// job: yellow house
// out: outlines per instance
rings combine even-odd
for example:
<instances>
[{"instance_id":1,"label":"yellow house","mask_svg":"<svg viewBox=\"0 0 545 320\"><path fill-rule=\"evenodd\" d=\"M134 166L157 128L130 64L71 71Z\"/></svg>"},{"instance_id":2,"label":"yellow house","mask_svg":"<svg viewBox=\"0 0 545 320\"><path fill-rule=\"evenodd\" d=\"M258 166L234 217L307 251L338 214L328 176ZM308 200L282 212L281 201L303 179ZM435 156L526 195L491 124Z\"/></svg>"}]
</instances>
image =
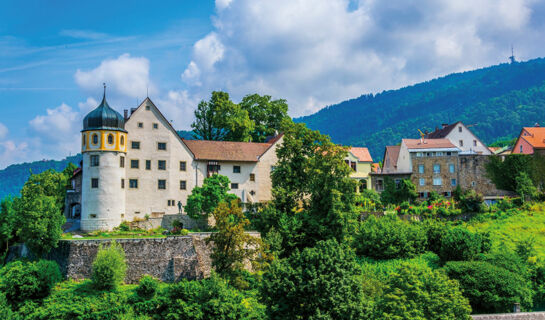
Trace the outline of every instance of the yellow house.
<instances>
[{"instance_id":1,"label":"yellow house","mask_svg":"<svg viewBox=\"0 0 545 320\"><path fill-rule=\"evenodd\" d=\"M369 152L367 148L361 147L351 147L344 161L351 167L353 171L350 177L359 181L358 186L357 193L364 189L371 189L371 183L369 174L372 170L373 166L373 161Z\"/></svg>"}]
</instances>

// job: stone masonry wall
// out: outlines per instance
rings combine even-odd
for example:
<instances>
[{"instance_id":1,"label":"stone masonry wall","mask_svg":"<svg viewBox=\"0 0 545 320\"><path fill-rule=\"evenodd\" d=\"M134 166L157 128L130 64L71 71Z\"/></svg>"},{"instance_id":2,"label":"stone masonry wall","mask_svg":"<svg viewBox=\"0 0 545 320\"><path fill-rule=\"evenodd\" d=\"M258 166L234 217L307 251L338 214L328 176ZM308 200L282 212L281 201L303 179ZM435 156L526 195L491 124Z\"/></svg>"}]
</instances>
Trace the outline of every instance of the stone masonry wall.
<instances>
[{"instance_id":1,"label":"stone masonry wall","mask_svg":"<svg viewBox=\"0 0 545 320\"><path fill-rule=\"evenodd\" d=\"M499 314L477 315L472 315L473 320L545 320L545 312L532 312L530 313L517 313Z\"/></svg>"},{"instance_id":2,"label":"stone masonry wall","mask_svg":"<svg viewBox=\"0 0 545 320\"><path fill-rule=\"evenodd\" d=\"M472 189L486 197L491 197L511 195L508 191L498 190L495 186L486 176L485 164L489 161L490 156L482 155L460 155L458 164L459 168L458 173L458 183L462 189Z\"/></svg>"}]
</instances>

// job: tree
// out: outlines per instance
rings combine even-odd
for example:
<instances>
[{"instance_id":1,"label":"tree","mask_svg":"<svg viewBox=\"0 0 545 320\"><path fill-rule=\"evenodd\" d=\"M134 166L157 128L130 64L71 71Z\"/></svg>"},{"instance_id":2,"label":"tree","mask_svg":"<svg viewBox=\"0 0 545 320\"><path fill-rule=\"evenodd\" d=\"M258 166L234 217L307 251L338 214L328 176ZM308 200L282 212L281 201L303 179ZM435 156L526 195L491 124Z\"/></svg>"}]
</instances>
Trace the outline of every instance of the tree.
<instances>
[{"instance_id":1,"label":"tree","mask_svg":"<svg viewBox=\"0 0 545 320\"><path fill-rule=\"evenodd\" d=\"M291 121L287 113L288 109L288 106L285 99L271 100L271 96L266 95L262 96L256 94L252 94L244 97L240 103L241 108L247 111L254 124L254 129L251 133L252 142L265 142L266 138L273 135L282 128L282 123L285 121Z\"/></svg>"},{"instance_id":2,"label":"tree","mask_svg":"<svg viewBox=\"0 0 545 320\"><path fill-rule=\"evenodd\" d=\"M489 234L474 233L462 227L449 228L446 233L441 238L441 244L440 249L437 253L443 262L450 261L460 261L475 260L479 254L488 252L490 250L491 246Z\"/></svg>"},{"instance_id":3,"label":"tree","mask_svg":"<svg viewBox=\"0 0 545 320\"><path fill-rule=\"evenodd\" d=\"M206 217L214 211L222 201L229 203L233 200L237 199L236 195L228 193L230 189L230 180L225 176L215 174L210 177L204 179L202 187L195 187L192 192L188 197L186 206L184 208L189 216L194 219L198 219Z\"/></svg>"},{"instance_id":4,"label":"tree","mask_svg":"<svg viewBox=\"0 0 545 320\"><path fill-rule=\"evenodd\" d=\"M356 182L350 178L351 169L347 166L344 160L347 153L347 149L332 143L329 138L316 131L309 130L304 124L295 124L285 121L283 142L277 149L278 162L272 175L274 205L278 211L292 216L300 222L300 236L294 245L300 248L312 246L319 241L333 238L340 242L352 236L357 224L358 214L355 209L355 196ZM276 229L280 229L278 225L273 225ZM284 248L290 250L294 248Z\"/></svg>"},{"instance_id":5,"label":"tree","mask_svg":"<svg viewBox=\"0 0 545 320\"><path fill-rule=\"evenodd\" d=\"M99 290L114 290L122 283L125 277L127 266L125 260L125 253L120 244L118 244L114 239L106 249L101 245L100 245L95 259L92 265L92 269L91 280L94 287Z\"/></svg>"},{"instance_id":6,"label":"tree","mask_svg":"<svg viewBox=\"0 0 545 320\"><path fill-rule=\"evenodd\" d=\"M475 313L492 313L509 312L515 303L520 303L523 308L528 310L532 305L532 292L529 281L522 275L484 261L450 261L445 266L445 270L449 278L458 280L466 298L468 298Z\"/></svg>"},{"instance_id":7,"label":"tree","mask_svg":"<svg viewBox=\"0 0 545 320\"><path fill-rule=\"evenodd\" d=\"M459 207L463 212L470 213L478 213L483 211L483 204L484 200L483 196L472 189L462 190L460 186L458 186L453 193L453 197L455 201L457 201Z\"/></svg>"},{"instance_id":8,"label":"tree","mask_svg":"<svg viewBox=\"0 0 545 320\"><path fill-rule=\"evenodd\" d=\"M225 202L220 202L219 205L213 212L216 223L217 232L211 234L205 242L214 244L211 256L213 266L218 274L228 277L240 286L245 286L239 275L244 269L245 263L252 262L254 267L259 266L255 263L258 259L262 261L267 259L261 239L251 235L245 232L245 227L249 225L250 221L246 218L239 205L237 200L233 200L230 205Z\"/></svg>"},{"instance_id":9,"label":"tree","mask_svg":"<svg viewBox=\"0 0 545 320\"><path fill-rule=\"evenodd\" d=\"M16 223L17 219L15 211L13 207L13 199L10 197L5 197L0 203L0 252L6 253L9 248L10 241L16 237Z\"/></svg>"},{"instance_id":10,"label":"tree","mask_svg":"<svg viewBox=\"0 0 545 320\"><path fill-rule=\"evenodd\" d=\"M517 186L516 178L522 171L529 175L532 171L532 157L524 154L512 154L505 157L503 161L500 156L491 156L486 164L485 163L486 174L496 186L498 189L512 191L516 192Z\"/></svg>"},{"instance_id":11,"label":"tree","mask_svg":"<svg viewBox=\"0 0 545 320\"><path fill-rule=\"evenodd\" d=\"M250 140L250 135L254 128L254 123L249 117L248 112L230 100L228 93L219 91L213 91L209 102L201 101L195 112L195 121L191 124L195 138L207 140L244 141Z\"/></svg>"},{"instance_id":12,"label":"tree","mask_svg":"<svg viewBox=\"0 0 545 320\"><path fill-rule=\"evenodd\" d=\"M378 319L402 319L415 320L430 319L428 320L441 319L470 319L471 308L467 299L463 296L457 281L451 280L441 272L432 270L427 267L420 267L408 263L404 263L397 273L390 275L382 295L377 304L375 318Z\"/></svg>"},{"instance_id":13,"label":"tree","mask_svg":"<svg viewBox=\"0 0 545 320\"><path fill-rule=\"evenodd\" d=\"M519 195L521 198L523 202L529 199L531 199L535 196L537 192L537 188L534 185L528 174L525 172L519 172L515 179L516 185L516 191Z\"/></svg>"},{"instance_id":14,"label":"tree","mask_svg":"<svg viewBox=\"0 0 545 320\"><path fill-rule=\"evenodd\" d=\"M413 202L418 196L415 185L408 179L400 180L398 184L392 179L386 176L384 183L384 189L381 195L381 201L384 203L395 204L399 204L405 201Z\"/></svg>"},{"instance_id":15,"label":"tree","mask_svg":"<svg viewBox=\"0 0 545 320\"><path fill-rule=\"evenodd\" d=\"M65 218L62 213L61 209L63 208L66 189L67 177L63 174L53 170L49 170L39 174L31 175L21 190L21 197L14 200L13 207L17 215L16 229L16 233L20 240L26 243L29 249L39 256L42 256L48 252L57 245L62 233L62 226L65 222Z\"/></svg>"},{"instance_id":16,"label":"tree","mask_svg":"<svg viewBox=\"0 0 545 320\"><path fill-rule=\"evenodd\" d=\"M360 317L365 306L360 277L360 268L351 249L333 239L318 242L314 248L306 248L302 251L296 250L292 255L285 259L275 260L272 264L269 272L265 273L262 289L262 295L271 319L354 319Z\"/></svg>"}]
</instances>

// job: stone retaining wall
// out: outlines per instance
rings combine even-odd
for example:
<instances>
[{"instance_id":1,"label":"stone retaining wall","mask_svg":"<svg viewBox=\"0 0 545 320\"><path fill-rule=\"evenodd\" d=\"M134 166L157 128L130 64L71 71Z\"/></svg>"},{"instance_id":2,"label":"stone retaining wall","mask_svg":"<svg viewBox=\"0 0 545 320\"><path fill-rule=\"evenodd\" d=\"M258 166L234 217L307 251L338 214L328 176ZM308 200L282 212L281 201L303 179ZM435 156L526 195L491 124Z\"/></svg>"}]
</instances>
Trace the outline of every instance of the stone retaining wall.
<instances>
[{"instance_id":1,"label":"stone retaining wall","mask_svg":"<svg viewBox=\"0 0 545 320\"><path fill-rule=\"evenodd\" d=\"M517 313L499 314L477 315L470 316L475 320L545 320L545 312L532 312L528 313L522 312L524 313Z\"/></svg>"}]
</instances>

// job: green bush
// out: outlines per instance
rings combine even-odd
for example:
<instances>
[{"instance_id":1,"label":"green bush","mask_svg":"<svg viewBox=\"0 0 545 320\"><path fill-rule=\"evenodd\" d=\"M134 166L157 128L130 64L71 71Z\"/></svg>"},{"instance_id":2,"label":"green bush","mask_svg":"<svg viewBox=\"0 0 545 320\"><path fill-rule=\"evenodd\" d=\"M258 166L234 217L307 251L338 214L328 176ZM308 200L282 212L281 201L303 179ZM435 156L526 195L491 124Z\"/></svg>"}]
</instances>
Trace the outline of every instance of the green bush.
<instances>
[{"instance_id":1,"label":"green bush","mask_svg":"<svg viewBox=\"0 0 545 320\"><path fill-rule=\"evenodd\" d=\"M420 225L407 222L401 220L395 216L387 216L380 218L370 216L365 221L360 224L359 230L355 237L354 246L358 255L362 255L376 259L409 258L424 252L427 246L427 236L425 231Z\"/></svg>"},{"instance_id":2,"label":"green bush","mask_svg":"<svg viewBox=\"0 0 545 320\"><path fill-rule=\"evenodd\" d=\"M490 313L509 312L515 303L520 303L523 309L527 310L532 307L532 293L530 282L521 275L503 268L484 261L450 261L445 266L445 271L450 278L458 280L465 295L469 300L474 312L479 313Z\"/></svg>"},{"instance_id":3,"label":"green bush","mask_svg":"<svg viewBox=\"0 0 545 320\"><path fill-rule=\"evenodd\" d=\"M13 317L13 312L8 302L4 293L2 292L0 292L0 319L12 319Z\"/></svg>"},{"instance_id":4,"label":"green bush","mask_svg":"<svg viewBox=\"0 0 545 320\"><path fill-rule=\"evenodd\" d=\"M140 279L139 284L136 289L136 293L142 298L153 298L155 295L158 289L159 285L159 281L151 276L149 275L145 275Z\"/></svg>"},{"instance_id":5,"label":"green bush","mask_svg":"<svg viewBox=\"0 0 545 320\"><path fill-rule=\"evenodd\" d=\"M92 273L91 277L93 286L99 290L112 290L117 288L124 280L127 266L125 260L125 254L123 248L114 240L107 249L100 245L95 259L92 266Z\"/></svg>"},{"instance_id":6,"label":"green bush","mask_svg":"<svg viewBox=\"0 0 545 320\"><path fill-rule=\"evenodd\" d=\"M450 261L458 261L475 260L480 253L485 253L490 250L491 242L488 234L474 233L463 227L456 227L448 230L441 238L441 245L438 254L443 262Z\"/></svg>"},{"instance_id":7,"label":"green bush","mask_svg":"<svg viewBox=\"0 0 545 320\"><path fill-rule=\"evenodd\" d=\"M477 193L473 189L462 191L458 186L453 195L455 199L458 203L459 208L465 213L479 213L484 211L484 199L482 195Z\"/></svg>"},{"instance_id":8,"label":"green bush","mask_svg":"<svg viewBox=\"0 0 545 320\"><path fill-rule=\"evenodd\" d=\"M30 299L40 299L46 297L51 291L55 284L63 279L58 266L55 262L46 260L40 260L36 262L16 261L9 263L0 270L0 291L4 293L9 303L18 304Z\"/></svg>"},{"instance_id":9,"label":"green bush","mask_svg":"<svg viewBox=\"0 0 545 320\"><path fill-rule=\"evenodd\" d=\"M450 279L441 272L429 269L431 268L415 266L411 264L404 263L397 273L391 274L381 297L379 300L375 309L375 319L421 319L436 320L450 319L454 320L461 319L471 319L470 315L471 311L468 300L464 297L457 282Z\"/></svg>"}]
</instances>

